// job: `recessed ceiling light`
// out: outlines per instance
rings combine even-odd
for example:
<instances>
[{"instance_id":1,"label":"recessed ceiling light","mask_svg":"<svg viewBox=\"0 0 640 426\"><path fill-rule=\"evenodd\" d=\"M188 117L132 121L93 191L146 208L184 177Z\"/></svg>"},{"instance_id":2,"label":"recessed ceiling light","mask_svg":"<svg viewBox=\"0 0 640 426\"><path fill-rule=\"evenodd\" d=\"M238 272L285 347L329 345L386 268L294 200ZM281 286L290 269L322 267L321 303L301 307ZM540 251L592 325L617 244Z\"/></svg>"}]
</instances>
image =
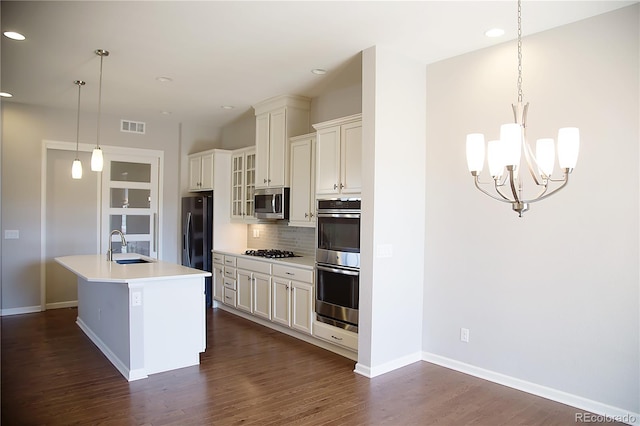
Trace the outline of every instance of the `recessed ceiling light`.
<instances>
[{"instance_id":1,"label":"recessed ceiling light","mask_svg":"<svg viewBox=\"0 0 640 426\"><path fill-rule=\"evenodd\" d=\"M26 37L23 35L17 32L9 31L5 31L3 34L10 39L20 41L25 40Z\"/></svg>"},{"instance_id":2,"label":"recessed ceiling light","mask_svg":"<svg viewBox=\"0 0 640 426\"><path fill-rule=\"evenodd\" d=\"M323 75L327 73L328 72L324 69L318 68L310 70L312 73L318 75Z\"/></svg>"},{"instance_id":3,"label":"recessed ceiling light","mask_svg":"<svg viewBox=\"0 0 640 426\"><path fill-rule=\"evenodd\" d=\"M14 96L13 95L7 92L0 92L0 97L10 98Z\"/></svg>"},{"instance_id":4,"label":"recessed ceiling light","mask_svg":"<svg viewBox=\"0 0 640 426\"><path fill-rule=\"evenodd\" d=\"M503 36L505 32L503 29L497 28L493 28L486 31L484 32L485 36L492 38L499 37Z\"/></svg>"},{"instance_id":5,"label":"recessed ceiling light","mask_svg":"<svg viewBox=\"0 0 640 426\"><path fill-rule=\"evenodd\" d=\"M162 112L161 110L161 114L164 115L170 115L173 113L170 111L163 110Z\"/></svg>"},{"instance_id":6,"label":"recessed ceiling light","mask_svg":"<svg viewBox=\"0 0 640 426\"><path fill-rule=\"evenodd\" d=\"M170 77L162 76L158 77L156 77L156 80L160 82L171 82L174 80Z\"/></svg>"},{"instance_id":7,"label":"recessed ceiling light","mask_svg":"<svg viewBox=\"0 0 640 426\"><path fill-rule=\"evenodd\" d=\"M231 110L235 108L234 106L230 105L223 105L222 104L221 109L227 110Z\"/></svg>"}]
</instances>

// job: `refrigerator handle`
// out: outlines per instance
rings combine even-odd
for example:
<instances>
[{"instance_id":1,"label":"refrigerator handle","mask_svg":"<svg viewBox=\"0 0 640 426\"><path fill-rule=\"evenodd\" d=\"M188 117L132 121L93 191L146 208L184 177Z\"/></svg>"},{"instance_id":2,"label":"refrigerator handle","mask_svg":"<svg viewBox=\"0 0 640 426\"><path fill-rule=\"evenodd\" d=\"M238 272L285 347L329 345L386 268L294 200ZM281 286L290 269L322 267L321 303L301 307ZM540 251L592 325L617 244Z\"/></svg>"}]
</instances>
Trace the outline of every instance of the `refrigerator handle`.
<instances>
[{"instance_id":1,"label":"refrigerator handle","mask_svg":"<svg viewBox=\"0 0 640 426\"><path fill-rule=\"evenodd\" d=\"M188 211L187 215L186 232L186 253L188 265L190 267L192 266L191 259L191 229L192 213Z\"/></svg>"}]
</instances>

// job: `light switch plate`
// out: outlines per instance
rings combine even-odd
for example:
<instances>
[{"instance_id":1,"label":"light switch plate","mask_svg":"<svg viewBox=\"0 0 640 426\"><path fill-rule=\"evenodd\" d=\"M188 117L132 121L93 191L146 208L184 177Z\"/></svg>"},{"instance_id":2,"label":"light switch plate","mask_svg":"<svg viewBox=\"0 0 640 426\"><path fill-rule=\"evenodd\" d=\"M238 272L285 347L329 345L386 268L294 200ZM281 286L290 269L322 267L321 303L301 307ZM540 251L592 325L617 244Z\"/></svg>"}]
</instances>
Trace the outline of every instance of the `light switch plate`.
<instances>
[{"instance_id":1,"label":"light switch plate","mask_svg":"<svg viewBox=\"0 0 640 426\"><path fill-rule=\"evenodd\" d=\"M5 230L5 239L19 239L19 230Z\"/></svg>"},{"instance_id":2,"label":"light switch plate","mask_svg":"<svg viewBox=\"0 0 640 426\"><path fill-rule=\"evenodd\" d=\"M381 244L377 245L376 253L378 258L389 258L393 257L393 245L391 244Z\"/></svg>"}]
</instances>

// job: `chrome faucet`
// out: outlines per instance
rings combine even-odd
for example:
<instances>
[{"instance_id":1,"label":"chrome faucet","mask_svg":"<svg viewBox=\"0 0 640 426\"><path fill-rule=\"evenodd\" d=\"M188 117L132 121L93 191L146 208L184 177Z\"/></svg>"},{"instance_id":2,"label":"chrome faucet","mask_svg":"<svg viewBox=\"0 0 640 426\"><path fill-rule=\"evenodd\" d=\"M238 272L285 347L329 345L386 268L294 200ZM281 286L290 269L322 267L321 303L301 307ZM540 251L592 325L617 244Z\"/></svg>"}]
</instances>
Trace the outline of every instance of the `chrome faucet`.
<instances>
[{"instance_id":1,"label":"chrome faucet","mask_svg":"<svg viewBox=\"0 0 640 426\"><path fill-rule=\"evenodd\" d=\"M112 236L116 233L120 234L121 240L121 246L126 249L127 243L124 234L119 230L115 229L111 231L108 240L107 261L112 261Z\"/></svg>"}]
</instances>

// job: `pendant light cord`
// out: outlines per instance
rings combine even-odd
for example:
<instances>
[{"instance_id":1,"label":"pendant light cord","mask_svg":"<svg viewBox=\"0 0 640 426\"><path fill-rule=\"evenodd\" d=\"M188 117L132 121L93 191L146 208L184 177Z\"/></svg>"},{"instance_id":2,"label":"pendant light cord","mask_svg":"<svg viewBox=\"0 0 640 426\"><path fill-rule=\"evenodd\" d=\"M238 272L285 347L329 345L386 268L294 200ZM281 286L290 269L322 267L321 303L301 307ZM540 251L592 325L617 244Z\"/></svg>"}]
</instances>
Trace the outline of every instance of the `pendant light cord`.
<instances>
[{"instance_id":1,"label":"pendant light cord","mask_svg":"<svg viewBox=\"0 0 640 426\"><path fill-rule=\"evenodd\" d=\"M80 103L81 95L81 88L85 83L85 82L81 80L77 80L73 82L78 86L78 100L77 115L76 148L76 159L78 159L79 147L79 133L80 113L80 109L81 101Z\"/></svg>"},{"instance_id":2,"label":"pendant light cord","mask_svg":"<svg viewBox=\"0 0 640 426\"><path fill-rule=\"evenodd\" d=\"M106 51L100 50L96 51L100 56L100 67L99 86L98 109L97 132L96 144L99 149L100 128L101 118L101 99L102 85L103 63L103 58Z\"/></svg>"}]
</instances>

